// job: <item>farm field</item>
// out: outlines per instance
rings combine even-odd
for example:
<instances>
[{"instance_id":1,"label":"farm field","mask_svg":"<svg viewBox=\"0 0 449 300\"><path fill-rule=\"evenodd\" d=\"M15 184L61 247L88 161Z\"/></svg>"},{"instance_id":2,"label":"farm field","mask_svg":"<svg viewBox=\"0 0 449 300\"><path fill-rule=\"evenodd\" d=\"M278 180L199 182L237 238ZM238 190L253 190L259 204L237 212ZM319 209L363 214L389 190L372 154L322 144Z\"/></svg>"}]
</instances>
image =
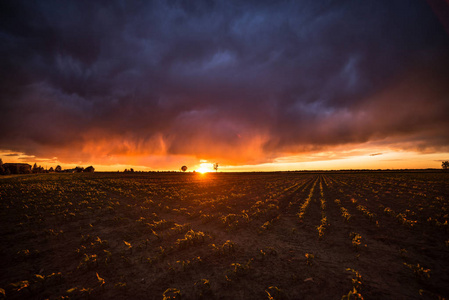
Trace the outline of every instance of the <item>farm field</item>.
<instances>
[{"instance_id":1,"label":"farm field","mask_svg":"<svg viewBox=\"0 0 449 300\"><path fill-rule=\"evenodd\" d=\"M179 173L139 173L47 174L0 177L0 289L0 298L13 299L343 299L449 299L449 174L441 172L294 173L211 173L207 174Z\"/></svg>"}]
</instances>

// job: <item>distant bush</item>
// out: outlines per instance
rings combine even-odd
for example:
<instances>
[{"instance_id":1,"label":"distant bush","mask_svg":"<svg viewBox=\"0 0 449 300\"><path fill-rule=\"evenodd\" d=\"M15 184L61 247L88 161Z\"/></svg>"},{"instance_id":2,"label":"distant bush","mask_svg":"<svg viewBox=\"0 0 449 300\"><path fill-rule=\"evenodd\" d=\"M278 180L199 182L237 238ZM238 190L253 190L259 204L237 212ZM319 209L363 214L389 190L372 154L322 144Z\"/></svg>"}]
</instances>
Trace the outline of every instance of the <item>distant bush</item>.
<instances>
[{"instance_id":1,"label":"distant bush","mask_svg":"<svg viewBox=\"0 0 449 300\"><path fill-rule=\"evenodd\" d=\"M96 170L95 169L93 166L88 166L90 167L85 168L83 172L92 173Z\"/></svg>"},{"instance_id":2,"label":"distant bush","mask_svg":"<svg viewBox=\"0 0 449 300\"><path fill-rule=\"evenodd\" d=\"M443 160L442 165L443 170L448 170L449 168L449 161L444 161Z\"/></svg>"}]
</instances>

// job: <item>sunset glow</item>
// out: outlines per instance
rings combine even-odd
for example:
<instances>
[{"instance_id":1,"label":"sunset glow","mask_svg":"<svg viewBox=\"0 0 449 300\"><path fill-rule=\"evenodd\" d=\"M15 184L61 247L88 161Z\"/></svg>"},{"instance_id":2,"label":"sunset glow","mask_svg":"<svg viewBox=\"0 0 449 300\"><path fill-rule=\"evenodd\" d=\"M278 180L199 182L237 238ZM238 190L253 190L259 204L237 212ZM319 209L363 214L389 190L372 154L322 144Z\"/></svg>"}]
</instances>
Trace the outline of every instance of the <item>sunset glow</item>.
<instances>
[{"instance_id":1,"label":"sunset glow","mask_svg":"<svg viewBox=\"0 0 449 300\"><path fill-rule=\"evenodd\" d=\"M196 172L202 173L203 174L208 172L212 172L214 171L213 166L213 164L211 163L201 163L199 168L195 170L197 171Z\"/></svg>"}]
</instances>

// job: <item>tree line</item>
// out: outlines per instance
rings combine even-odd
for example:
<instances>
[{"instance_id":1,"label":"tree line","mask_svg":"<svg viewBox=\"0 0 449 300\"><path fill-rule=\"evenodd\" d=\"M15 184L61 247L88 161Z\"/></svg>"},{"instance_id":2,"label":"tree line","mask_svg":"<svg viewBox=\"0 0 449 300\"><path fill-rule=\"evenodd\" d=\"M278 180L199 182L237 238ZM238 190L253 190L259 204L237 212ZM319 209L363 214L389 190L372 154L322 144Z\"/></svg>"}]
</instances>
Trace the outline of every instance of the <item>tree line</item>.
<instances>
[{"instance_id":1,"label":"tree line","mask_svg":"<svg viewBox=\"0 0 449 300\"><path fill-rule=\"evenodd\" d=\"M40 165L38 166L36 162L33 166L26 163L4 163L0 157L0 175L20 174L45 173L64 172L71 173L90 172L94 172L95 168L92 166L85 168L77 166L76 168L70 169L63 169L59 164L56 168L50 167L50 169L45 169Z\"/></svg>"}]
</instances>

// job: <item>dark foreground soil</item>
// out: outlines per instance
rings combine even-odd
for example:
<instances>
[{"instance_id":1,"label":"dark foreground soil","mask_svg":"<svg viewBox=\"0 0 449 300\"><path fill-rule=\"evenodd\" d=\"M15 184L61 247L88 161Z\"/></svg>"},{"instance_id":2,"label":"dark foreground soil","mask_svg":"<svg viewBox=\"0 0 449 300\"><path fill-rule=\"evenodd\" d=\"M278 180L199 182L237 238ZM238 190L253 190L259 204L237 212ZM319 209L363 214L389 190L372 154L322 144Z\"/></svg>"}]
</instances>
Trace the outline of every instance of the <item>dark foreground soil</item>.
<instances>
[{"instance_id":1,"label":"dark foreground soil","mask_svg":"<svg viewBox=\"0 0 449 300\"><path fill-rule=\"evenodd\" d=\"M0 178L0 299L169 299L342 299L449 299L449 173L402 173L291 173L193 174L165 173L144 173L46 174Z\"/></svg>"}]
</instances>

